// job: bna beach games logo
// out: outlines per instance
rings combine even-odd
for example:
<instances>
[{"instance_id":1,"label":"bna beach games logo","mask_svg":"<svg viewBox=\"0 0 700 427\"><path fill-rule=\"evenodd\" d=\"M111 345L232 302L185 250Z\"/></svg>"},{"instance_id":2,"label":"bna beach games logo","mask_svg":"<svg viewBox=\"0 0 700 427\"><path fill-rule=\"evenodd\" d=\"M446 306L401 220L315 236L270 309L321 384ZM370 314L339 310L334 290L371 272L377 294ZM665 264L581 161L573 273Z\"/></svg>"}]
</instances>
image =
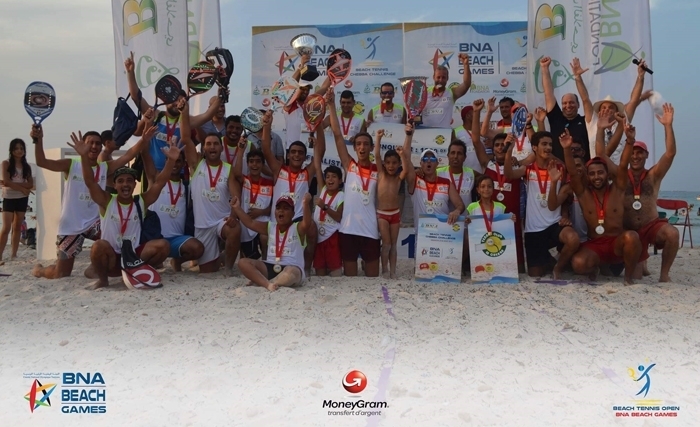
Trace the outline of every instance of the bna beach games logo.
<instances>
[{"instance_id":1,"label":"bna beach games logo","mask_svg":"<svg viewBox=\"0 0 700 427\"><path fill-rule=\"evenodd\" d=\"M38 379L34 379L29 392L23 398L28 401L30 410L32 413L40 407L51 407L51 403L50 396L56 388L57 384L53 383L47 383L43 384Z\"/></svg>"}]
</instances>

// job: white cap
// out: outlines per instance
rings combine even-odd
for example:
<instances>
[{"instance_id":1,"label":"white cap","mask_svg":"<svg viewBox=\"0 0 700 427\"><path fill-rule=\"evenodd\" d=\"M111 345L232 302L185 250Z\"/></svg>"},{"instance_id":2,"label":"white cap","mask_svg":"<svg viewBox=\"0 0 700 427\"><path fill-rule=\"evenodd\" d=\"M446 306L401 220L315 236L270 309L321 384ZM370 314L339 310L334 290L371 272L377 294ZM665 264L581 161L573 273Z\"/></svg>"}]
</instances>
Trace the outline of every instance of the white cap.
<instances>
[{"instance_id":1,"label":"white cap","mask_svg":"<svg viewBox=\"0 0 700 427\"><path fill-rule=\"evenodd\" d=\"M423 150L420 157L421 159L426 156L427 153L432 153L434 157L438 157L435 151L431 149L426 149L424 150Z\"/></svg>"}]
</instances>

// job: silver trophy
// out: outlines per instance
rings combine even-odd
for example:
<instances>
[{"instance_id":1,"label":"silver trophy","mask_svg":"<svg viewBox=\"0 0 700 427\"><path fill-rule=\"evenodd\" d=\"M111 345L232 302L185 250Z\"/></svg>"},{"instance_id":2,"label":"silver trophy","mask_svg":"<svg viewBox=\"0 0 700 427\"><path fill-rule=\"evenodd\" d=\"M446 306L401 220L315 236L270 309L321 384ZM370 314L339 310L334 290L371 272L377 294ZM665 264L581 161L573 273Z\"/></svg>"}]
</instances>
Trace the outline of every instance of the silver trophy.
<instances>
[{"instance_id":1,"label":"silver trophy","mask_svg":"<svg viewBox=\"0 0 700 427\"><path fill-rule=\"evenodd\" d=\"M299 56L307 55L312 56L317 39L314 35L308 33L304 33L296 36L291 40L290 44L291 46ZM301 70L301 80L312 82L319 77L319 72L315 66L306 64Z\"/></svg>"}]
</instances>

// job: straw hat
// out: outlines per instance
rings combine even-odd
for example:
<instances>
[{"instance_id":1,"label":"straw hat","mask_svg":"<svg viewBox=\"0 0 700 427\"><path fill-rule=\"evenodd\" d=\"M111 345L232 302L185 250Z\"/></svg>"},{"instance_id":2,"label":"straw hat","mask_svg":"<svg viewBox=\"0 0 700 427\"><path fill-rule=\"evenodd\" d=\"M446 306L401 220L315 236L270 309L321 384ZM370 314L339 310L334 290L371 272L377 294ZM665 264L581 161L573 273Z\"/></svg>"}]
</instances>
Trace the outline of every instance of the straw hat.
<instances>
[{"instance_id":1,"label":"straw hat","mask_svg":"<svg viewBox=\"0 0 700 427\"><path fill-rule=\"evenodd\" d=\"M596 114L598 114L600 110L601 105L606 102L609 102L615 104L619 113L625 113L625 107L623 103L618 101L613 100L613 98L609 95L605 98L597 102L593 105L593 109Z\"/></svg>"}]
</instances>

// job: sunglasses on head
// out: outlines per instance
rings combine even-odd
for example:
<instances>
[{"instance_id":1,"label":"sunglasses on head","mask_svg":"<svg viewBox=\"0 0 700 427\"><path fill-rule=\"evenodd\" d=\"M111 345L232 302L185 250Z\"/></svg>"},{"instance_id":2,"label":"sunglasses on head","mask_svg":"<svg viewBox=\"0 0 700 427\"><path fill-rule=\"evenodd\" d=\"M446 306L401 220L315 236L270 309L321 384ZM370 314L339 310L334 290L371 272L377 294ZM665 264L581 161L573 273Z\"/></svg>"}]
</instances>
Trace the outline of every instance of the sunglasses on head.
<instances>
[{"instance_id":1,"label":"sunglasses on head","mask_svg":"<svg viewBox=\"0 0 700 427\"><path fill-rule=\"evenodd\" d=\"M438 161L437 157L425 156L420 159L424 162L432 162L437 163Z\"/></svg>"}]
</instances>

